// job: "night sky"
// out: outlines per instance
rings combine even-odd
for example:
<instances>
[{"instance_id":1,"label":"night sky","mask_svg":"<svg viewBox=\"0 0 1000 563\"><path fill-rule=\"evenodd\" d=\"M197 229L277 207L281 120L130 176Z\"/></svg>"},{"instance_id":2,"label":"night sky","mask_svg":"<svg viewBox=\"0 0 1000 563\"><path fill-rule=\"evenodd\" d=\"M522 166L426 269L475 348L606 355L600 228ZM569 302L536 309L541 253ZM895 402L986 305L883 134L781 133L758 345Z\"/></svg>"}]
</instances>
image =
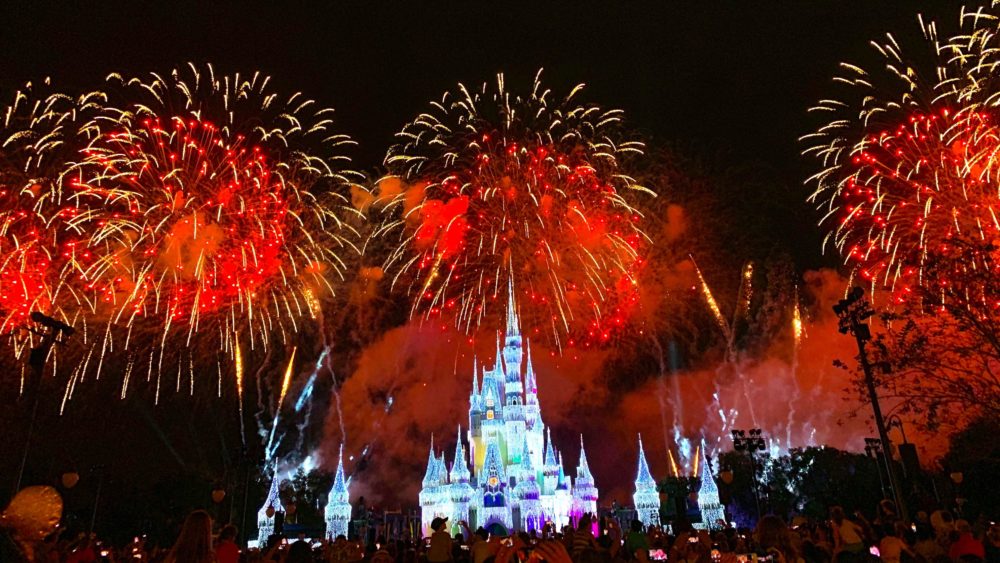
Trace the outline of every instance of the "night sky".
<instances>
[{"instance_id":1,"label":"night sky","mask_svg":"<svg viewBox=\"0 0 1000 563\"><path fill-rule=\"evenodd\" d=\"M920 42L915 14L920 11L952 31L957 24L958 2L831 1L598 3L536 1L531 3L323 2L312 8L278 2L238 7L214 2L161 2L141 6L100 2L57 3L5 3L0 9L0 91L4 103L23 82L51 76L58 87L75 92L100 88L107 73L165 72L188 61L213 63L218 74L263 72L272 76L272 89L282 92L300 91L337 111L338 129L358 140L354 167L375 173L395 131L458 82L477 85L505 71L509 90L527 90L538 67L545 67L544 83L560 96L582 81L588 86L580 99L626 110L627 122L654 145L674 144L737 164L752 164L772 175L775 183L787 188L788 201L808 212L802 181L814 164L799 157L798 137L816 126L805 110L826 94L839 61L878 64L867 43L892 30L901 41ZM146 434L122 438L122 444L171 442L161 434L171 412L130 403L128 414ZM796 248L796 261L804 268L821 262L818 232L790 233L786 218L761 216L790 238L811 242ZM68 455L46 460L47 472L72 464ZM82 436L109 431L107 420L89 430L67 429ZM220 435L218 441L203 447L212 457L215 447L231 447ZM197 399L198 408L212 410L211 396Z\"/></svg>"},{"instance_id":2,"label":"night sky","mask_svg":"<svg viewBox=\"0 0 1000 563\"><path fill-rule=\"evenodd\" d=\"M97 87L109 71L164 71L186 61L213 62L220 73L261 71L273 76L273 86L282 91L299 90L338 110L341 128L360 142L357 165L367 171L377 166L395 131L455 83L479 84L503 70L510 85L528 87L536 69L544 66L546 83L560 93L583 81L589 86L584 99L625 109L630 123L654 142L683 142L771 166L784 182L798 185L804 172L795 139L810 128L804 111L823 94L838 61L873 61L866 43L891 29L900 38L917 38L916 11L952 26L957 22L957 2L911 3L856 1L812 1L808 2L722 2L592 3L499 3L485 10L480 2L428 3L322 2L313 7L230 7L217 2L207 6L154 3L141 7L102 3L72 3L68 6L8 3L3 9L3 33L0 42L0 88L8 91L26 80L49 76L69 89Z\"/></svg>"}]
</instances>

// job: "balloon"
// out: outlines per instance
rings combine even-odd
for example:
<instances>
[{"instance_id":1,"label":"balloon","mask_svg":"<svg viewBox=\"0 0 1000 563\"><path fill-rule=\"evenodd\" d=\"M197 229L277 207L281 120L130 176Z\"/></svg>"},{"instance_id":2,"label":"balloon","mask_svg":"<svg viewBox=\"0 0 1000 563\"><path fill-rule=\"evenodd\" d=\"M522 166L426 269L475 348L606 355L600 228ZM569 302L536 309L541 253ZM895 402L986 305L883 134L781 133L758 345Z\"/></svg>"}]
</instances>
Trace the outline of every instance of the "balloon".
<instances>
[{"instance_id":1,"label":"balloon","mask_svg":"<svg viewBox=\"0 0 1000 563\"><path fill-rule=\"evenodd\" d=\"M54 532L58 526L62 515L63 503L60 495L53 487L45 486L33 486L20 490L0 516L0 527L9 528L24 550L29 553L33 552L33 544L44 540L44 538Z\"/></svg>"},{"instance_id":2,"label":"balloon","mask_svg":"<svg viewBox=\"0 0 1000 563\"><path fill-rule=\"evenodd\" d=\"M80 479L80 475L76 471L72 471L63 474L61 478L61 482L64 488L71 489L76 486Z\"/></svg>"}]
</instances>

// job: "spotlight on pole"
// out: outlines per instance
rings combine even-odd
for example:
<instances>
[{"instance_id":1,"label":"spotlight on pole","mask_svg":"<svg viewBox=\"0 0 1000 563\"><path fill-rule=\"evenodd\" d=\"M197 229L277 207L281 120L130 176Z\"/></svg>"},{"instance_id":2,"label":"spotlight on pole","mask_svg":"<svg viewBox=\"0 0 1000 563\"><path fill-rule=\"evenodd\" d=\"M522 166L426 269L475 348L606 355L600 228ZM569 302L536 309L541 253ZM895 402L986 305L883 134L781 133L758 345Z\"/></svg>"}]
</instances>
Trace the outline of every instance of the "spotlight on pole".
<instances>
[{"instance_id":1,"label":"spotlight on pole","mask_svg":"<svg viewBox=\"0 0 1000 563\"><path fill-rule=\"evenodd\" d=\"M903 519L908 518L904 497L896 470L892 460L892 447L885 421L882 414L876 389L873 368L866 351L866 343L872 339L870 327L864 322L874 315L874 310L868 301L864 299L864 290L860 287L855 287L832 308L839 318L838 331L845 335L849 333L855 337L859 352L858 356L864 375L864 379L879 435L878 449L885 461L892 495ZM890 366L883 363L878 366L887 372ZM868 449L874 452L875 443L871 442Z\"/></svg>"}]
</instances>

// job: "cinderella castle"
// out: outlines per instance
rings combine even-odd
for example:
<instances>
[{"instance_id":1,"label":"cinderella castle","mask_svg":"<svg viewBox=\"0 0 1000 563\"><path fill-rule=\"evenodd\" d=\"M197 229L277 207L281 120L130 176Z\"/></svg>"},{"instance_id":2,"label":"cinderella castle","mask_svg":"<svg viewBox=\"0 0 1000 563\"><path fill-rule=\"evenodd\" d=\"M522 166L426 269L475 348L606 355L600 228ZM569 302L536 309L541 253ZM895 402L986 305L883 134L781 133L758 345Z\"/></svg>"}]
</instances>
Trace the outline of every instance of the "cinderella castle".
<instances>
[{"instance_id":1,"label":"cinderella castle","mask_svg":"<svg viewBox=\"0 0 1000 563\"><path fill-rule=\"evenodd\" d=\"M464 437L460 426L454 457L449 470L443 452L438 455L432 443L419 497L424 535L429 535L431 521L436 517L447 517L453 533L460 530L459 521L466 521L472 530L480 526L498 533L539 530L549 522L557 528L576 523L584 513L595 513L598 492L589 468L581 436L581 452L575 480L565 473L563 458L552 443L551 436L542 419L537 393L536 377L531 361L530 348L522 338L514 302L512 297L508 304L506 333L501 351L499 342L493 369L474 367L472 392L470 398L468 431Z\"/></svg>"}]
</instances>

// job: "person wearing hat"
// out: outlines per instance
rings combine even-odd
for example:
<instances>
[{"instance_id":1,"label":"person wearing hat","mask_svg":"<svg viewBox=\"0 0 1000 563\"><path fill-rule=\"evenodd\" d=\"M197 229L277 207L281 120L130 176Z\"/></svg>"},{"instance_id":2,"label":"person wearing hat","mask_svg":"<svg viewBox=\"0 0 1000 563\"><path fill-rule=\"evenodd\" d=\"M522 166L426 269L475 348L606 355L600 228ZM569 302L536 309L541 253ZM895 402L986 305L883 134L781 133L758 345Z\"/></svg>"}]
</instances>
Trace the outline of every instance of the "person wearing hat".
<instances>
[{"instance_id":1,"label":"person wearing hat","mask_svg":"<svg viewBox=\"0 0 1000 563\"><path fill-rule=\"evenodd\" d=\"M452 560L452 540L450 534L446 531L447 518L436 517L432 521L431 526L432 532L430 540L430 545L427 552L427 559L429 563L443 563Z\"/></svg>"}]
</instances>

